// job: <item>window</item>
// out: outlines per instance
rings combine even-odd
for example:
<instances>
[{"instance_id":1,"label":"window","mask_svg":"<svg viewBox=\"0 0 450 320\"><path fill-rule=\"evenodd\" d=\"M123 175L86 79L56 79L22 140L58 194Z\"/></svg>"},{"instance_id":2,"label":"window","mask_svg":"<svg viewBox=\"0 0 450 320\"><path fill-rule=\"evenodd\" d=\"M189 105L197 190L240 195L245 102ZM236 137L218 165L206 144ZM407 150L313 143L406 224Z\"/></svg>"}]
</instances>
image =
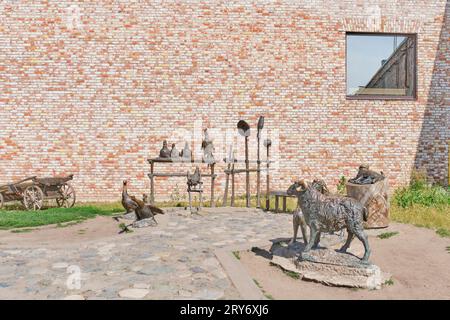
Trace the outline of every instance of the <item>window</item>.
<instances>
[{"instance_id":1,"label":"window","mask_svg":"<svg viewBox=\"0 0 450 320\"><path fill-rule=\"evenodd\" d=\"M387 34L347 33L346 40L347 97L355 99L414 99L416 94L416 36L404 34Z\"/></svg>"}]
</instances>

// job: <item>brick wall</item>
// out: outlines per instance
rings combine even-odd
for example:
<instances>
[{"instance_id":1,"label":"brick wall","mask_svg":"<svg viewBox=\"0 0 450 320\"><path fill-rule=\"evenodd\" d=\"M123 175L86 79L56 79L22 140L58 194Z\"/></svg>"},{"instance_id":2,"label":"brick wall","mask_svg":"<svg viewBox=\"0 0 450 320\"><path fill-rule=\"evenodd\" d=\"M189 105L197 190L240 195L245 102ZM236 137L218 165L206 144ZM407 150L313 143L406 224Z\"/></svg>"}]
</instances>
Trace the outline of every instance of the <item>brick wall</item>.
<instances>
[{"instance_id":1,"label":"brick wall","mask_svg":"<svg viewBox=\"0 0 450 320\"><path fill-rule=\"evenodd\" d=\"M445 0L385 1L235 1L9 1L0 2L0 184L31 175L55 175L73 173L79 200L119 200L122 179L129 177L133 194L148 191L149 186L147 158L158 154L163 138L176 143L179 149L184 145L182 134L197 136L196 126L216 129L217 154L222 154L226 129L234 129L238 119L246 119L255 130L258 115L265 115L265 126L278 141L275 147L277 163L271 181L274 188L286 188L293 176L321 177L334 186L340 175L353 176L360 162L369 163L373 169L383 170L394 186L406 183L414 166L423 166L435 180L446 181L448 176L448 141L450 137L449 6ZM358 101L345 99L345 31L418 33L418 101ZM184 180L157 180L157 197L170 197L177 183L180 193L185 193ZM220 163L217 196L221 196L224 165ZM238 157L243 158L243 139L234 137L239 143ZM244 192L244 179L239 179L238 193ZM195 147L198 152L200 137L195 137ZM173 170L187 170L188 166L181 165ZM255 142L256 130L252 131L251 144Z\"/></svg>"}]
</instances>

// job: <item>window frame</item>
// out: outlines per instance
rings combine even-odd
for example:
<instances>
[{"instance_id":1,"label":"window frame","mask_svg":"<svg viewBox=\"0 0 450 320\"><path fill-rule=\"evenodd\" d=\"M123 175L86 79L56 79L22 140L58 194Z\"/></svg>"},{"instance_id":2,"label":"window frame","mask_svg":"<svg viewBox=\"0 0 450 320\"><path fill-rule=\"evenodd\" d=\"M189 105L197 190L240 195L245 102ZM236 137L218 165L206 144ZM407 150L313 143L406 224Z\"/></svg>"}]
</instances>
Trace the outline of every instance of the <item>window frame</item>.
<instances>
[{"instance_id":1,"label":"window frame","mask_svg":"<svg viewBox=\"0 0 450 320\"><path fill-rule=\"evenodd\" d=\"M417 33L408 33L386 32L360 32L346 31L345 34L345 90L346 100L392 100L417 101L417 87L418 81L417 77L418 65L418 38ZM414 73L413 79L414 83L414 87L413 94L410 96L381 95L347 95L347 80L348 76L347 71L348 54L347 50L348 46L348 35L358 35L360 36L365 35L372 36L370 35L379 36L403 36L412 38L415 42L414 58L415 60L413 73Z\"/></svg>"}]
</instances>

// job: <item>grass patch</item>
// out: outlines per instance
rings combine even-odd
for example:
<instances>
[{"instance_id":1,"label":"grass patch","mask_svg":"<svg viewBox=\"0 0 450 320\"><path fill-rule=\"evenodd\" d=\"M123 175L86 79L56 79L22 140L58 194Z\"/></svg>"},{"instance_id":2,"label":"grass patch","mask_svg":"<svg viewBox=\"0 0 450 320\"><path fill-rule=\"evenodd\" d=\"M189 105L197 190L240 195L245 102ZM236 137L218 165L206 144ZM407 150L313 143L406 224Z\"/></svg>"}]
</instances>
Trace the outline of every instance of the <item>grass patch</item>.
<instances>
[{"instance_id":1,"label":"grass patch","mask_svg":"<svg viewBox=\"0 0 450 320\"><path fill-rule=\"evenodd\" d=\"M241 258L240 259L240 255L239 251L234 251L232 252L236 259L240 260Z\"/></svg>"},{"instance_id":2,"label":"grass patch","mask_svg":"<svg viewBox=\"0 0 450 320\"><path fill-rule=\"evenodd\" d=\"M297 273L292 271L282 269L285 274L294 279L300 279L300 274Z\"/></svg>"},{"instance_id":3,"label":"grass patch","mask_svg":"<svg viewBox=\"0 0 450 320\"><path fill-rule=\"evenodd\" d=\"M436 233L442 237L449 237L450 239L450 230L444 228L440 228L436 230Z\"/></svg>"},{"instance_id":4,"label":"grass patch","mask_svg":"<svg viewBox=\"0 0 450 320\"><path fill-rule=\"evenodd\" d=\"M119 224L119 228L120 228L122 232L128 233L132 233L134 231L130 229L129 229L125 223L121 223Z\"/></svg>"},{"instance_id":5,"label":"grass patch","mask_svg":"<svg viewBox=\"0 0 450 320\"><path fill-rule=\"evenodd\" d=\"M384 285L389 286L394 285L394 282L392 278L389 279L385 281Z\"/></svg>"},{"instance_id":6,"label":"grass patch","mask_svg":"<svg viewBox=\"0 0 450 320\"><path fill-rule=\"evenodd\" d=\"M394 232L388 232L382 233L376 236L379 238L382 239L387 239L392 237L400 233L396 231Z\"/></svg>"},{"instance_id":7,"label":"grass patch","mask_svg":"<svg viewBox=\"0 0 450 320\"><path fill-rule=\"evenodd\" d=\"M450 253L450 246L447 246L446 249L447 252Z\"/></svg>"},{"instance_id":8,"label":"grass patch","mask_svg":"<svg viewBox=\"0 0 450 320\"><path fill-rule=\"evenodd\" d=\"M114 204L113 206L87 205L83 205L70 208L51 208L44 210L36 211L14 210L0 210L0 230L42 226L44 225L55 224L59 227L63 227L81 222L87 219L95 217L99 215L108 216L118 212L123 212L123 208L117 208ZM63 224L70 222L72 224Z\"/></svg>"},{"instance_id":9,"label":"grass patch","mask_svg":"<svg viewBox=\"0 0 450 320\"><path fill-rule=\"evenodd\" d=\"M445 206L450 206L450 189L446 189L442 186L429 184L425 174L418 171L414 171L409 186L397 189L394 194L394 201L399 207L406 208L416 205L421 205L426 207Z\"/></svg>"},{"instance_id":10,"label":"grass patch","mask_svg":"<svg viewBox=\"0 0 450 320\"><path fill-rule=\"evenodd\" d=\"M265 292L263 292L264 296L268 299L271 300L275 300L273 296Z\"/></svg>"},{"instance_id":11,"label":"grass patch","mask_svg":"<svg viewBox=\"0 0 450 320\"><path fill-rule=\"evenodd\" d=\"M27 233L32 231L35 229L27 228L24 228L20 229L16 229L10 231L13 233Z\"/></svg>"},{"instance_id":12,"label":"grass patch","mask_svg":"<svg viewBox=\"0 0 450 320\"><path fill-rule=\"evenodd\" d=\"M394 221L402 223L412 224L416 226L429 228L432 229L444 229L450 232L450 206L442 206L428 207L421 205L414 205L407 208L403 208L393 203L390 209L390 218Z\"/></svg>"},{"instance_id":13,"label":"grass patch","mask_svg":"<svg viewBox=\"0 0 450 320\"><path fill-rule=\"evenodd\" d=\"M254 282L262 292L265 297L270 300L275 300L273 296L265 291L263 288L256 279L253 279Z\"/></svg>"}]
</instances>

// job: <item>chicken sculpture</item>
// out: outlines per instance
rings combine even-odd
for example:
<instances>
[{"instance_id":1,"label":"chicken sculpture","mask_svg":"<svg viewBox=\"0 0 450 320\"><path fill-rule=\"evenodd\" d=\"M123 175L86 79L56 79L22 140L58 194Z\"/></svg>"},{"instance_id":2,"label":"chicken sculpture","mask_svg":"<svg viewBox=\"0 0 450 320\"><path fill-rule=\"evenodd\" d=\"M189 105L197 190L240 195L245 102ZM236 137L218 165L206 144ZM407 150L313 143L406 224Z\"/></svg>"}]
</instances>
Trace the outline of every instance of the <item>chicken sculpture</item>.
<instances>
[{"instance_id":1,"label":"chicken sculpture","mask_svg":"<svg viewBox=\"0 0 450 320\"><path fill-rule=\"evenodd\" d=\"M185 142L185 146L184 147L181 151L180 154L181 159L182 157L182 161L187 162L191 161L191 156L192 154L190 149L189 146L188 142Z\"/></svg>"},{"instance_id":2,"label":"chicken sculpture","mask_svg":"<svg viewBox=\"0 0 450 320\"><path fill-rule=\"evenodd\" d=\"M176 147L174 142L172 145L172 148L170 154L171 160L175 162L180 160L180 155L177 148Z\"/></svg>"},{"instance_id":3,"label":"chicken sculpture","mask_svg":"<svg viewBox=\"0 0 450 320\"><path fill-rule=\"evenodd\" d=\"M196 187L197 185L201 183L201 176L200 171L198 166L197 165L193 174L189 174L191 173L187 172L187 180L188 190L190 190L193 188L191 187Z\"/></svg>"},{"instance_id":4,"label":"chicken sculpture","mask_svg":"<svg viewBox=\"0 0 450 320\"><path fill-rule=\"evenodd\" d=\"M127 213L135 212L137 221L148 218L152 219L157 223L153 215L160 214L164 214L164 211L159 208L149 204L147 204L143 201L133 196L128 195L127 188L127 180L123 180L122 200L122 204L125 209Z\"/></svg>"},{"instance_id":5,"label":"chicken sculpture","mask_svg":"<svg viewBox=\"0 0 450 320\"><path fill-rule=\"evenodd\" d=\"M126 213L129 213L135 211L135 210L138 206L138 204L134 201L131 198L128 194L127 189L127 180L125 180L123 181L122 200L122 204L126 211Z\"/></svg>"},{"instance_id":6,"label":"chicken sculpture","mask_svg":"<svg viewBox=\"0 0 450 320\"><path fill-rule=\"evenodd\" d=\"M143 201L139 199L138 199L134 196L129 197L135 202L138 206L135 211L136 212L137 220L147 219L150 218L157 223L156 219L153 217L157 214L164 214L164 211L157 207L147 204Z\"/></svg>"},{"instance_id":7,"label":"chicken sculpture","mask_svg":"<svg viewBox=\"0 0 450 320\"><path fill-rule=\"evenodd\" d=\"M204 132L204 137L202 141L201 149L203 150L203 161L209 165L215 162L213 154L214 148L212 139L210 139L208 132L208 131L205 127Z\"/></svg>"}]
</instances>

